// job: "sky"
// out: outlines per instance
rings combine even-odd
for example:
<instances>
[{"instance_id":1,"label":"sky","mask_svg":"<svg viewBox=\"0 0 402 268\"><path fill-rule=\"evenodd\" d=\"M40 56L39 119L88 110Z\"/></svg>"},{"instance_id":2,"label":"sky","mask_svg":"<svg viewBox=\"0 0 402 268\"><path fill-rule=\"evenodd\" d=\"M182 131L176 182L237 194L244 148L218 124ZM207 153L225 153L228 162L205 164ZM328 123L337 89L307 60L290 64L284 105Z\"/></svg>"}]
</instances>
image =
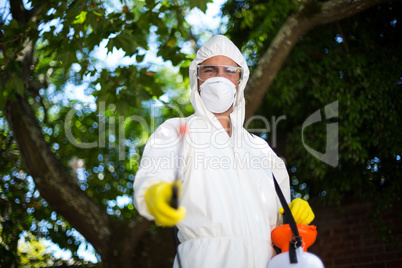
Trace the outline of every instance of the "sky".
<instances>
[{"instance_id":1,"label":"sky","mask_svg":"<svg viewBox=\"0 0 402 268\"><path fill-rule=\"evenodd\" d=\"M210 31L216 33L221 22L226 23L226 19L221 17L220 13L220 9L226 0L214 0L213 3L208 3L206 13L204 13L197 8L193 8L185 20L191 25L193 33L197 35L203 33ZM119 65L124 65L135 64L135 57L126 57L122 50L114 49L112 53L108 53L106 48L107 40L104 40L93 52L94 56L99 59L100 67L106 67L113 70ZM95 97L85 94L86 84L79 85L67 84L65 93L68 100L74 99L95 104ZM71 258L72 254L70 251L61 249L55 244L48 240L42 240L50 253L51 253L57 258L61 258L67 260ZM88 244L82 243L79 248L78 255L86 261L97 262L94 248ZM153 49L151 44L151 49L147 51L144 61L147 64L152 63L158 65L163 65L174 68L170 62L164 62L162 58L156 56L157 50ZM116 203L120 206L123 206L132 203L131 197L125 196L121 196L116 199ZM9 5L8 0L0 0L0 14L7 10ZM191 47L189 42L183 46L182 51L191 53ZM77 232L72 235L80 237L83 242L84 238ZM119 1L115 0L116 5L121 5ZM25 5L27 5L28 0L24 0ZM72 68L79 68L78 65ZM50 87L48 90L55 90ZM11 15L6 18L11 19ZM207 40L200 40L204 42Z\"/></svg>"}]
</instances>

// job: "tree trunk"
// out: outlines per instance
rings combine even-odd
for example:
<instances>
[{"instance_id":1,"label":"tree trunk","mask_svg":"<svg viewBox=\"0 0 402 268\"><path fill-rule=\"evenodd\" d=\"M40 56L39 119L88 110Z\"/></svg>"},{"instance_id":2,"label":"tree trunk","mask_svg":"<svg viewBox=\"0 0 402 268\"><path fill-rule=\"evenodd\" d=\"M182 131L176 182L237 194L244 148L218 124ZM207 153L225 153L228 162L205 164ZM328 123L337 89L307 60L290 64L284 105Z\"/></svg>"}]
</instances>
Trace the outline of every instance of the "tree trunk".
<instances>
[{"instance_id":1,"label":"tree trunk","mask_svg":"<svg viewBox=\"0 0 402 268\"><path fill-rule=\"evenodd\" d=\"M101 256L104 267L133 267L134 259L134 251L151 223L139 217L130 221L118 222L108 215L103 207L92 199L83 191L79 188L78 181L56 157L45 140L32 108L23 96L16 94L17 101L8 101L4 110L8 123L19 148L22 160L26 167L28 173L32 176L36 186L39 190L41 195L56 212L61 215L91 243L95 249ZM21 62L22 70L19 77L28 84L28 90L32 87L30 83L31 67L34 61L34 53L35 43L25 38L23 50L18 55L17 61ZM40 5L29 11L25 10L21 0L12 0L9 5L14 18L22 25L26 24L30 19L35 20L34 16L42 9ZM2 84L11 76L4 72Z\"/></svg>"},{"instance_id":2,"label":"tree trunk","mask_svg":"<svg viewBox=\"0 0 402 268\"><path fill-rule=\"evenodd\" d=\"M5 115L18 145L22 159L40 192L41 196L48 202L55 211L61 215L90 242L102 257L105 265L109 262L108 267L131 267L132 255L138 242L149 227L150 223L141 218L132 221L128 223L117 223L106 213L105 209L93 200L83 191L79 188L77 179L70 174L66 167L62 165L50 149L43 136L29 104L21 97L17 96L18 102L8 102L5 109Z\"/></svg>"}]
</instances>

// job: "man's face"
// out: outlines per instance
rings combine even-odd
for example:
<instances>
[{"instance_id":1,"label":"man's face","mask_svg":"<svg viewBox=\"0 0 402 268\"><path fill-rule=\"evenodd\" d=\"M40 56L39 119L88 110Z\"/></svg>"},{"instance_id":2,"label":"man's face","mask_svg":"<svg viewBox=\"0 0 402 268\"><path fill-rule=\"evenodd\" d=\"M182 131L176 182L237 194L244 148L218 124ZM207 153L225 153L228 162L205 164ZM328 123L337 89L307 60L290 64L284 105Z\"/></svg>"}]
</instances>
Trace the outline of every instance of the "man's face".
<instances>
[{"instance_id":1,"label":"man's face","mask_svg":"<svg viewBox=\"0 0 402 268\"><path fill-rule=\"evenodd\" d=\"M222 55L220 55L209 58L200 64L199 68L199 72L198 87L199 87L210 77L220 77L218 76L224 77L228 79L235 85L237 90L240 78L241 78L241 74L238 64L230 58ZM229 68L231 66L236 68ZM223 66L229 66L228 68ZM199 79L202 77L203 79Z\"/></svg>"}]
</instances>

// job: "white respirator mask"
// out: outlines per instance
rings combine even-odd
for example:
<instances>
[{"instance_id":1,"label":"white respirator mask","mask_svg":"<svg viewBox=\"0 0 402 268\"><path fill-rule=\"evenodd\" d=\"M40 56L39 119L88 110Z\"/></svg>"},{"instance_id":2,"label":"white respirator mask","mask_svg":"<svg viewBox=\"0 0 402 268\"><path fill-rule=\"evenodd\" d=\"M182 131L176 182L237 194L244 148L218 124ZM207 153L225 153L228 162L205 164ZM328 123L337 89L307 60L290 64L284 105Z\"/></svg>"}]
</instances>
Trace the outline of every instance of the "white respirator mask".
<instances>
[{"instance_id":1,"label":"white respirator mask","mask_svg":"<svg viewBox=\"0 0 402 268\"><path fill-rule=\"evenodd\" d=\"M228 79L223 77L213 77L206 80L200 87L200 94L203 101L206 107L210 112L215 113L222 113L228 110L233 104L235 99L236 93L236 88L234 84Z\"/></svg>"}]
</instances>

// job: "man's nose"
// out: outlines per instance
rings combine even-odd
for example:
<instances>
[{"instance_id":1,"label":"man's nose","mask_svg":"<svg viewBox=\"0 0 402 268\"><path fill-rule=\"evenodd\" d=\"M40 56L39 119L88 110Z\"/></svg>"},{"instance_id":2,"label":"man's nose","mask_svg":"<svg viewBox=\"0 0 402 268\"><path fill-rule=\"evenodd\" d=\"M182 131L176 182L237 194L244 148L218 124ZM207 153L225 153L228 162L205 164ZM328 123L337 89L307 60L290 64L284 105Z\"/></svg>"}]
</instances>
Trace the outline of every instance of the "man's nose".
<instances>
[{"instance_id":1,"label":"man's nose","mask_svg":"<svg viewBox=\"0 0 402 268\"><path fill-rule=\"evenodd\" d=\"M224 77L224 69L223 68L219 68L218 71L218 75L216 76L220 77Z\"/></svg>"}]
</instances>

